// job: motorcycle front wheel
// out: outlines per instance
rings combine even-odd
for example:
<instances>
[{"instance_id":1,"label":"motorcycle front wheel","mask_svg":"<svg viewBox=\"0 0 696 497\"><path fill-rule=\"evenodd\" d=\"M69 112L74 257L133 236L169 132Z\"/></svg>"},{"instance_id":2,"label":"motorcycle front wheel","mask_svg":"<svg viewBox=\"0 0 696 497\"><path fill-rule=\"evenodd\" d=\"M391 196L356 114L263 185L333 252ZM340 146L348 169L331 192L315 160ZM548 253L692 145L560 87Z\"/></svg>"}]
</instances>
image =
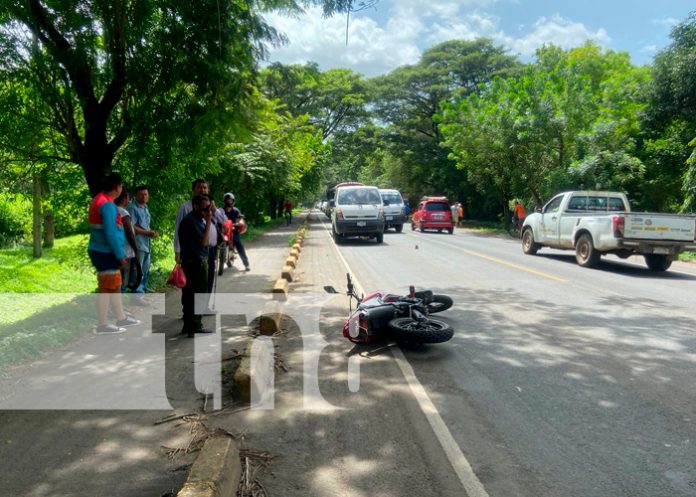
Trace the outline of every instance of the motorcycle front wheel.
<instances>
[{"instance_id":1,"label":"motorcycle front wheel","mask_svg":"<svg viewBox=\"0 0 696 497\"><path fill-rule=\"evenodd\" d=\"M393 319L389 323L389 328L393 339L398 342L417 343L440 343L445 342L452 338L454 331L450 325L440 320L427 318L420 320L407 317Z\"/></svg>"},{"instance_id":2,"label":"motorcycle front wheel","mask_svg":"<svg viewBox=\"0 0 696 497\"><path fill-rule=\"evenodd\" d=\"M453 306L453 299L446 295L436 294L432 296L432 301L426 305L427 309L430 314L441 312L446 310Z\"/></svg>"}]
</instances>

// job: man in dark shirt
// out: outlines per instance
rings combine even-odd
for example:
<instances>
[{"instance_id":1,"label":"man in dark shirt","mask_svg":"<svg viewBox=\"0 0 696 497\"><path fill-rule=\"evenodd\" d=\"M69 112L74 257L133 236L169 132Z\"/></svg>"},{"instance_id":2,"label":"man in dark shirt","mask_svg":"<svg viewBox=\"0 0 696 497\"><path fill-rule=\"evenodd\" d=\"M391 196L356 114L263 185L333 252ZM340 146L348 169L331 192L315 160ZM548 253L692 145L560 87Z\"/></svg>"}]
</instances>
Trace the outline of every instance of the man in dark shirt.
<instances>
[{"instance_id":1,"label":"man in dark shirt","mask_svg":"<svg viewBox=\"0 0 696 497\"><path fill-rule=\"evenodd\" d=\"M188 337L193 337L195 333L211 333L212 331L203 328L201 315L194 312L194 298L196 293L208 293L208 242L212 221L213 214L209 197L205 195L197 195L192 200L193 210L182 219L177 233L181 251L180 256L181 262L186 278L186 285L182 290L182 298L184 318L182 333L186 333Z\"/></svg>"}]
</instances>

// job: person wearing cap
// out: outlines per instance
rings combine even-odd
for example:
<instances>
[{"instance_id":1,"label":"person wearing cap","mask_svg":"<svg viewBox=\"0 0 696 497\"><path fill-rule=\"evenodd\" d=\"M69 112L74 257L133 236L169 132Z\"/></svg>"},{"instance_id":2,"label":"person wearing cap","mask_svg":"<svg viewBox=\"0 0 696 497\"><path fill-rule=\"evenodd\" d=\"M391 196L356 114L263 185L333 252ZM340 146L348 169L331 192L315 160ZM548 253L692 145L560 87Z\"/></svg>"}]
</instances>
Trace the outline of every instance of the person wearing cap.
<instances>
[{"instance_id":1,"label":"person wearing cap","mask_svg":"<svg viewBox=\"0 0 696 497\"><path fill-rule=\"evenodd\" d=\"M235 198L234 194L229 192L224 194L223 199L224 204L220 211L227 219L231 220L235 229L233 233L233 243L245 267L245 271L249 271L250 267L249 260L245 251L245 249L241 240L241 234L239 228L239 220L244 217L240 210L235 205Z\"/></svg>"},{"instance_id":2,"label":"person wearing cap","mask_svg":"<svg viewBox=\"0 0 696 497\"><path fill-rule=\"evenodd\" d=\"M224 218L220 219L218 215L213 215L208 235L208 274L207 285L208 293L212 294L216 277L215 264L217 257L218 235L218 230L217 225L220 220L224 221ZM189 200L180 205L176 217L174 239L174 244L175 258L177 263L181 263L181 248L179 236L179 227L184 217L194 210L192 200ZM210 200L212 206L211 212L216 213L215 203L209 196L209 187L207 181L200 179L195 179L192 184L192 198L198 196L207 196Z\"/></svg>"}]
</instances>

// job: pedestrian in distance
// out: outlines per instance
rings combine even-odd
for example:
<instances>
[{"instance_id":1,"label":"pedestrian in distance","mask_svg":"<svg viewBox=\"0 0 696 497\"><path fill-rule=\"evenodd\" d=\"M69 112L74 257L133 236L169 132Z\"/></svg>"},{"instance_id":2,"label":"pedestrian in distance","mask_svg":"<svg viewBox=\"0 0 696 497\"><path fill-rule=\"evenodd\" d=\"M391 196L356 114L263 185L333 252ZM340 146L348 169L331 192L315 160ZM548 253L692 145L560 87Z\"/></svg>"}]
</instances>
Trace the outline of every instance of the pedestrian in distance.
<instances>
[{"instance_id":1,"label":"pedestrian in distance","mask_svg":"<svg viewBox=\"0 0 696 497\"><path fill-rule=\"evenodd\" d=\"M151 230L151 216L148 208L149 196L149 191L147 186L143 185L137 185L134 190L134 198L129 207L136 235L137 255L140 265L142 273L142 278L140 284L134 293L139 294L139 298L133 300L135 305L147 305L143 298L144 294L147 290L151 263L151 240L158 237L159 233L155 230Z\"/></svg>"},{"instance_id":2,"label":"pedestrian in distance","mask_svg":"<svg viewBox=\"0 0 696 497\"><path fill-rule=\"evenodd\" d=\"M453 203L450 208L453 224L453 226L458 226L459 224L459 211L458 207L456 203Z\"/></svg>"},{"instance_id":3,"label":"pedestrian in distance","mask_svg":"<svg viewBox=\"0 0 696 497\"><path fill-rule=\"evenodd\" d=\"M236 199L233 193L226 193L223 198L224 204L224 211L227 218L231 220L235 228L233 235L233 244L245 267L245 271L250 271L250 264L243 244L241 240L240 226L240 222L244 217L240 210L235 205Z\"/></svg>"},{"instance_id":4,"label":"pedestrian in distance","mask_svg":"<svg viewBox=\"0 0 696 497\"><path fill-rule=\"evenodd\" d=\"M516 199L514 202L513 214L512 219L514 229L519 229L524 221L526 217L526 211L523 205Z\"/></svg>"},{"instance_id":5,"label":"pedestrian in distance","mask_svg":"<svg viewBox=\"0 0 696 497\"><path fill-rule=\"evenodd\" d=\"M292 223L292 213L293 205L290 199L286 199L283 204L284 216L286 220L286 224L289 225Z\"/></svg>"},{"instance_id":6,"label":"pedestrian in distance","mask_svg":"<svg viewBox=\"0 0 696 497\"><path fill-rule=\"evenodd\" d=\"M182 330L188 337L193 337L197 333L213 333L203 327L201 314L195 313L195 293L206 293L208 289L208 266L209 240L210 232L213 226L213 212L210 199L207 195L196 195L191 199L192 210L184 216L178 224L177 237L179 244L178 258L186 277L186 284L182 290L182 299L184 319L184 324Z\"/></svg>"},{"instance_id":7,"label":"pedestrian in distance","mask_svg":"<svg viewBox=\"0 0 696 497\"><path fill-rule=\"evenodd\" d=\"M121 289L121 293L125 293L125 291L128 287L131 270L131 265L135 263L133 261L137 256L138 251L135 232L130 213L127 209L130 201L130 197L126 188L122 188L122 192L114 201L121 216L125 236L124 251L126 259L126 264L121 270L121 276L122 280Z\"/></svg>"},{"instance_id":8,"label":"pedestrian in distance","mask_svg":"<svg viewBox=\"0 0 696 497\"><path fill-rule=\"evenodd\" d=\"M125 237L122 218L114 201L121 193L123 188L121 176L113 172L102 180L102 191L94 197L89 207L88 218L90 229L90 236L88 246L88 253L97 273L98 292L97 301L97 322L96 334L113 334L122 333L126 327L138 325L140 321L126 315L123 309L121 297L121 269L127 263L124 249ZM117 320L116 325L108 323L108 312L110 306Z\"/></svg>"},{"instance_id":9,"label":"pedestrian in distance","mask_svg":"<svg viewBox=\"0 0 696 497\"><path fill-rule=\"evenodd\" d=\"M457 204L458 209L459 227L463 226L463 222L464 216L465 213L463 203L462 205L459 201Z\"/></svg>"}]
</instances>

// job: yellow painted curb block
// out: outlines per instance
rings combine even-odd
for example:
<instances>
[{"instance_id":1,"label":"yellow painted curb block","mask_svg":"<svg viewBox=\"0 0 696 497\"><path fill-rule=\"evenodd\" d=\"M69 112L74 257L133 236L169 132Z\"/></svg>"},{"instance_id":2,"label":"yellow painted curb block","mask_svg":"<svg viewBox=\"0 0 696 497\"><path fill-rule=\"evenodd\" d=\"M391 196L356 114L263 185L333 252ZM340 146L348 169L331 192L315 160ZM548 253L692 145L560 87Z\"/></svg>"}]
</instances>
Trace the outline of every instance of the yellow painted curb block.
<instances>
[{"instance_id":1,"label":"yellow painted curb block","mask_svg":"<svg viewBox=\"0 0 696 497\"><path fill-rule=\"evenodd\" d=\"M272 293L275 293L287 295L287 294L289 290L289 284L287 280L283 278L279 278L275 283L273 288Z\"/></svg>"},{"instance_id":2,"label":"yellow painted curb block","mask_svg":"<svg viewBox=\"0 0 696 497\"><path fill-rule=\"evenodd\" d=\"M281 273L281 277L285 279L289 282L293 282L293 274L294 268L291 266L287 265L282 268Z\"/></svg>"},{"instance_id":3,"label":"yellow painted curb block","mask_svg":"<svg viewBox=\"0 0 696 497\"><path fill-rule=\"evenodd\" d=\"M285 264L286 266L290 266L294 268L296 267L296 264L297 258L291 256L286 259Z\"/></svg>"}]
</instances>

